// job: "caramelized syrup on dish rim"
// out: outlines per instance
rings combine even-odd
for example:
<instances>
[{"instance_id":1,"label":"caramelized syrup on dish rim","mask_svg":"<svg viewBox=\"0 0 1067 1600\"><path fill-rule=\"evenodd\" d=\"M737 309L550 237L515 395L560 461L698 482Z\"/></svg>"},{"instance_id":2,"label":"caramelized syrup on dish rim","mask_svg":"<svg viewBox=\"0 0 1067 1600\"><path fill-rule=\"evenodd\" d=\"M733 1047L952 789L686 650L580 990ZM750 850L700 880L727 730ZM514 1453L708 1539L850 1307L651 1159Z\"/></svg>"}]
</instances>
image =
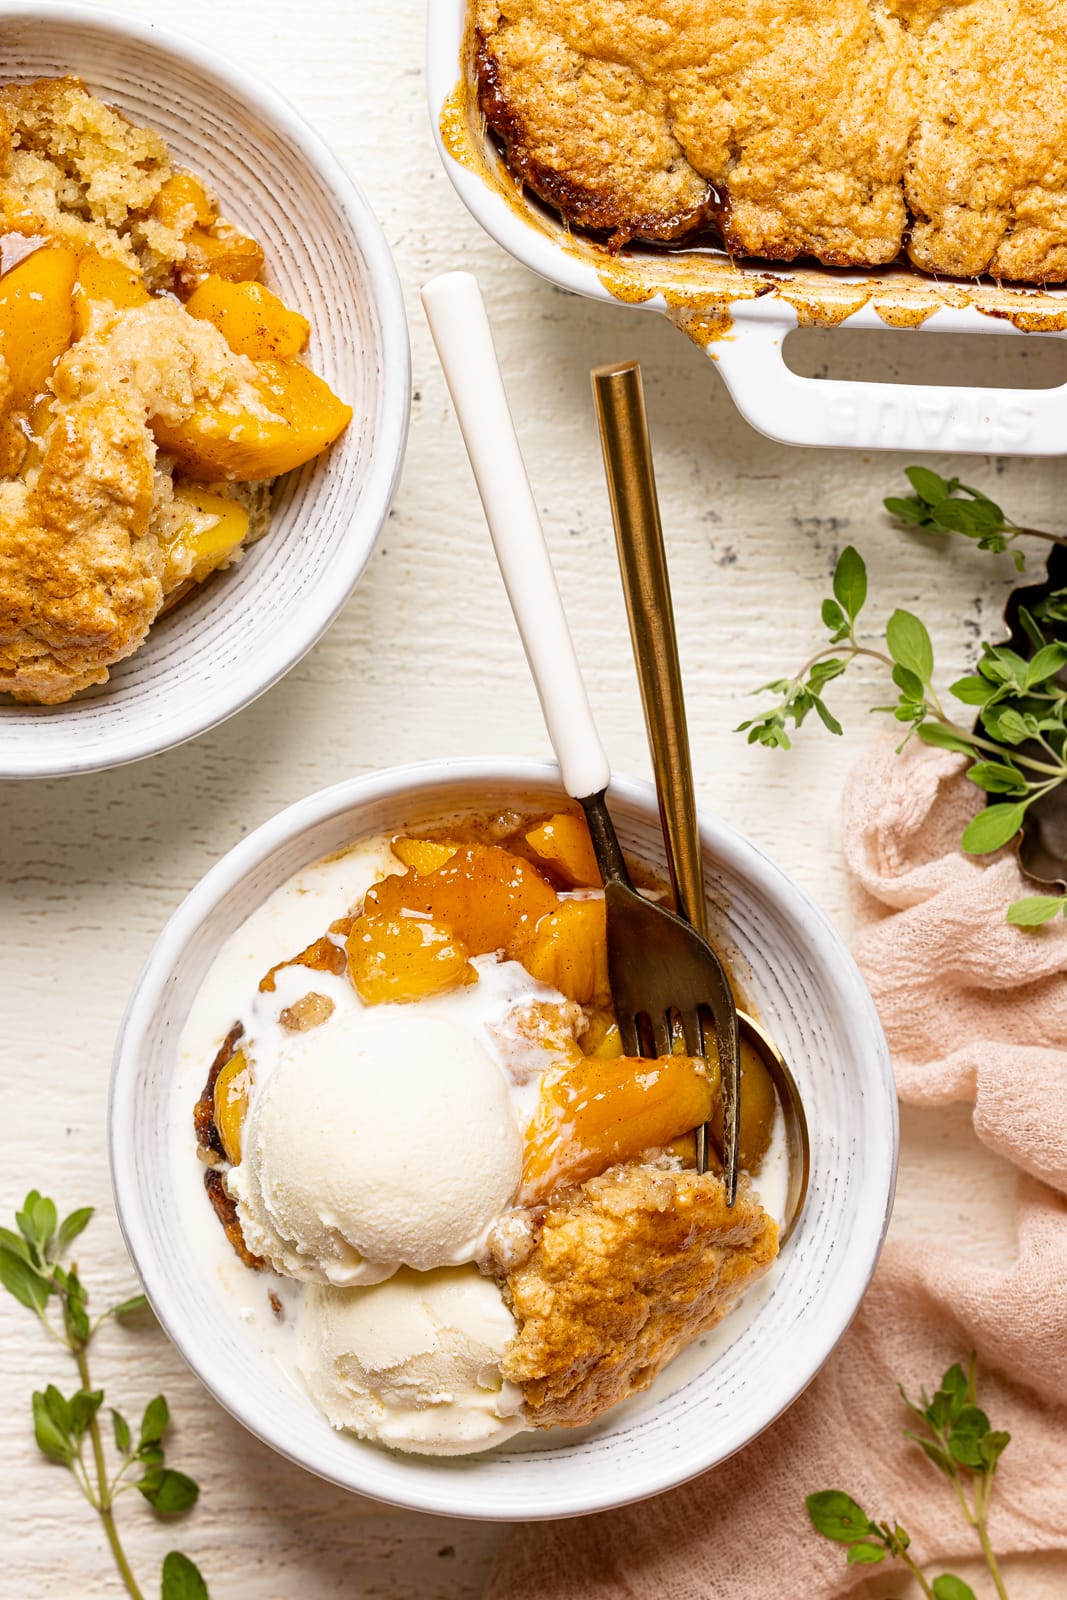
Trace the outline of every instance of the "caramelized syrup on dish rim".
<instances>
[{"instance_id":1,"label":"caramelized syrup on dish rim","mask_svg":"<svg viewBox=\"0 0 1067 1600\"><path fill-rule=\"evenodd\" d=\"M223 945L194 1000L180 1036L177 1065L169 1092L170 1165L175 1185L176 1227L190 1242L198 1260L215 1281L219 1314L242 1325L243 1337L267 1366L272 1368L312 1406L296 1365L302 1285L268 1271L253 1273L237 1259L206 1196L192 1128L192 1108L202 1088L205 1073L244 998L255 993L263 973L289 953L311 943L339 915L360 901L374 880L398 869L390 847L392 833L374 836L301 871L270 896ZM773 1267L720 1326L677 1356L649 1390L617 1406L595 1422L581 1429L528 1430L488 1453L559 1449L630 1427L700 1375L742 1337L774 1290L777 1274ZM757 1184L764 1207L780 1221L786 1209L789 1171L784 1125L780 1108ZM448 1464L450 1458L418 1456L415 1461ZM354 1448L366 1444L353 1438Z\"/></svg>"},{"instance_id":2,"label":"caramelized syrup on dish rim","mask_svg":"<svg viewBox=\"0 0 1067 1600\"><path fill-rule=\"evenodd\" d=\"M1007 287L990 280L950 280L927 277L906 263L868 270L734 261L720 245L712 243L630 247L614 255L593 237L573 232L554 212L530 195L509 171L486 129L472 85L465 78L448 94L438 123L445 149L458 164L475 173L525 223L570 257L593 269L606 292L625 304L644 304L662 296L668 318L711 355L713 343L733 336L734 306L773 295L795 311L798 326L836 327L868 305L889 328L918 328L942 309L971 309L1023 332L1067 333L1067 305L1062 295L1039 289Z\"/></svg>"}]
</instances>

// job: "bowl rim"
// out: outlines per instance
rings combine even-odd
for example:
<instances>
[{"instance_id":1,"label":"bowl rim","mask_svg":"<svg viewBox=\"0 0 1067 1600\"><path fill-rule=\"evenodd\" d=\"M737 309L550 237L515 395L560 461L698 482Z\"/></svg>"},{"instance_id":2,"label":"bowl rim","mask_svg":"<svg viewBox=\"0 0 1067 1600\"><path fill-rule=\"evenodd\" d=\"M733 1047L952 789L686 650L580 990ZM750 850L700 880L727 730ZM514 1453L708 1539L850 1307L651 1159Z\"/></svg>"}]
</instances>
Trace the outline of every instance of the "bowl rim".
<instances>
[{"instance_id":1,"label":"bowl rim","mask_svg":"<svg viewBox=\"0 0 1067 1600\"><path fill-rule=\"evenodd\" d=\"M108 1149L115 1209L124 1241L152 1309L172 1344L214 1399L259 1440L317 1477L385 1503L431 1513L485 1521L514 1521L515 1507L493 1507L483 1478L441 1478L442 1494L411 1480L400 1495L377 1480L373 1451L352 1451L353 1472L345 1479L282 1444L271 1419L244 1390L235 1392L194 1359L196 1334L151 1247L138 1202L138 1183L126 1154L134 1134L132 1107L143 1038L185 947L229 892L284 846L332 817L410 792L440 786L442 794L471 787L561 785L556 765L523 759L461 758L415 763L370 772L316 792L282 810L245 837L211 867L167 921L145 963L126 1008L116 1040L107 1103ZM850 990L850 1022L857 1035L866 1034L874 1088L886 1104L888 1149L865 1175L865 1185L875 1176L885 1187L880 1228L852 1267L850 1288L834 1320L825 1317L786 1399L752 1403L753 1428L732 1450L679 1470L669 1455L649 1472L647 1484L638 1493L612 1494L610 1476L589 1474L579 1502L571 1492L542 1497L528 1516L540 1520L598 1512L648 1498L698 1476L754 1440L796 1401L827 1361L855 1316L879 1260L892 1212L899 1153L898 1103L889 1052L873 1000L854 960L827 916L791 878L738 830L702 807L699 814L701 842L725 866L743 872L780 905L784 901L805 917L809 938L832 948L840 977ZM652 784L614 774L608 796L631 804L653 819L658 814Z\"/></svg>"},{"instance_id":2,"label":"bowl rim","mask_svg":"<svg viewBox=\"0 0 1067 1600\"><path fill-rule=\"evenodd\" d=\"M282 656L274 657L256 682L228 695L225 682L209 695L201 694L183 708L168 709L167 715L139 736L135 749L121 751L122 733L108 734L108 753L100 758L95 737L86 738L79 752L47 757L10 750L0 737L0 780L19 780L71 776L112 769L161 754L215 728L250 705L291 671L325 634L349 598L372 556L402 474L410 422L412 379L409 335L402 285L387 239L364 191L316 129L274 85L177 30L103 7L65 0L33 5L21 0L0 0L0 27L21 21L57 27L74 26L108 37L132 39L166 60L187 64L240 99L277 132L319 176L332 201L359 238L364 254L363 276L376 311L380 342L378 428L361 483L358 525L352 521L332 567L337 583L320 586L320 598ZM25 705L14 713L26 722L79 707L77 698L61 707ZM373 531L372 537L351 538L354 526Z\"/></svg>"}]
</instances>

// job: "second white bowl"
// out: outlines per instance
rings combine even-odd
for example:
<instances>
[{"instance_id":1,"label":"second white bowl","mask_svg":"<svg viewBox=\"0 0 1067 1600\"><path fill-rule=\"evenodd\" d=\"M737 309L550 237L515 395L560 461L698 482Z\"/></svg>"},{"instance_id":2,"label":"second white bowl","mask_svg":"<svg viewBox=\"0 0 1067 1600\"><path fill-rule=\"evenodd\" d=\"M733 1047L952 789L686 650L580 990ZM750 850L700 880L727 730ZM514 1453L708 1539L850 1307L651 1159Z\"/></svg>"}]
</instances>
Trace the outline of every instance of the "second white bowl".
<instances>
[{"instance_id":1,"label":"second white bowl","mask_svg":"<svg viewBox=\"0 0 1067 1600\"><path fill-rule=\"evenodd\" d=\"M309 362L354 409L352 422L328 454L278 482L270 532L232 571L217 577L156 625L139 651L113 669L110 682L55 708L19 705L0 695L0 777L24 778L86 772L129 762L180 744L240 710L284 675L322 635L348 596L370 556L396 486L406 442L410 396L410 361L402 294L387 243L364 195L309 125L274 91L195 43L133 18L51 0L39 5L0 3L0 80L76 74L107 102L163 134L177 163L205 177L221 198L223 213L264 245L269 284L312 321Z\"/></svg>"}]
</instances>

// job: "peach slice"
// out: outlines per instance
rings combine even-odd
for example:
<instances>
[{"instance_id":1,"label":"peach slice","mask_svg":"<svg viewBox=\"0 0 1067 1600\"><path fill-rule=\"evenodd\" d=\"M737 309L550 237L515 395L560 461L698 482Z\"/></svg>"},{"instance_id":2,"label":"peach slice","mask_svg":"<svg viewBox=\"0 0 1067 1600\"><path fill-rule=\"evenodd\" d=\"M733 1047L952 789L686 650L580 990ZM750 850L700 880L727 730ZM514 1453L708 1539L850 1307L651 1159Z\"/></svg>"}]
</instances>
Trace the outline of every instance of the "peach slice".
<instances>
[{"instance_id":1,"label":"peach slice","mask_svg":"<svg viewBox=\"0 0 1067 1600\"><path fill-rule=\"evenodd\" d=\"M79 339L87 332L92 302L103 301L121 310L145 304L151 298L140 273L101 255L94 250L88 250L78 258L76 281L74 287L74 334Z\"/></svg>"},{"instance_id":2,"label":"peach slice","mask_svg":"<svg viewBox=\"0 0 1067 1600\"><path fill-rule=\"evenodd\" d=\"M601 878L592 844L584 818L568 813L551 816L545 823L525 835L526 841L535 852L558 872L570 888L586 887L600 888Z\"/></svg>"},{"instance_id":3,"label":"peach slice","mask_svg":"<svg viewBox=\"0 0 1067 1600\"><path fill-rule=\"evenodd\" d=\"M473 955L501 951L507 959L522 959L541 919L558 909L559 901L555 891L530 863L498 846L474 845L460 849L436 871L422 875L414 873L389 876L369 889L363 910L395 918L404 912L417 913L446 928Z\"/></svg>"},{"instance_id":4,"label":"peach slice","mask_svg":"<svg viewBox=\"0 0 1067 1600\"><path fill-rule=\"evenodd\" d=\"M525 1138L522 1198L526 1205L537 1202L557 1187L582 1182L619 1162L633 1159L647 1149L662 1147L710 1117L715 1085L701 1061L678 1055L653 1060L623 1057L612 1060L586 1059L563 1072L548 1072L542 1080L539 1104Z\"/></svg>"},{"instance_id":5,"label":"peach slice","mask_svg":"<svg viewBox=\"0 0 1067 1600\"><path fill-rule=\"evenodd\" d=\"M248 1104L251 1074L244 1052L238 1049L219 1073L214 1086L214 1121L227 1158L235 1166L241 1163L241 1135Z\"/></svg>"},{"instance_id":6,"label":"peach slice","mask_svg":"<svg viewBox=\"0 0 1067 1600\"><path fill-rule=\"evenodd\" d=\"M6 363L11 384L10 399L16 407L25 405L44 391L56 361L69 347L75 330L72 298L78 261L74 251L61 247L48 247L35 250L0 278L0 351Z\"/></svg>"},{"instance_id":7,"label":"peach slice","mask_svg":"<svg viewBox=\"0 0 1067 1600\"><path fill-rule=\"evenodd\" d=\"M434 872L448 861L457 853L460 846L406 836L398 836L390 842L393 852L403 864L417 874L425 876Z\"/></svg>"},{"instance_id":8,"label":"peach slice","mask_svg":"<svg viewBox=\"0 0 1067 1600\"><path fill-rule=\"evenodd\" d=\"M355 919L346 943L348 973L362 1000L369 1005L412 1002L477 981L466 951L447 929L419 916L391 917L365 914Z\"/></svg>"},{"instance_id":9,"label":"peach slice","mask_svg":"<svg viewBox=\"0 0 1067 1600\"><path fill-rule=\"evenodd\" d=\"M191 557L193 564L187 575L195 582L201 582L241 545L248 532L249 514L240 503L226 496L210 492L195 485L180 485L174 489L174 500L180 508L187 508L189 513L188 531L183 533L168 551L168 569L177 566L180 570Z\"/></svg>"},{"instance_id":10,"label":"peach slice","mask_svg":"<svg viewBox=\"0 0 1067 1600\"><path fill-rule=\"evenodd\" d=\"M157 416L151 423L159 445L177 458L187 476L200 481L239 481L272 478L304 464L333 443L351 419L353 410L335 395L326 382L296 360L269 360L257 362L259 395L268 415L229 411L206 400L198 402L191 416L179 423L167 423Z\"/></svg>"},{"instance_id":11,"label":"peach slice","mask_svg":"<svg viewBox=\"0 0 1067 1600\"><path fill-rule=\"evenodd\" d=\"M281 359L298 355L307 344L311 324L304 316L289 309L280 298L262 284L254 281L234 282L212 274L197 287L186 303L186 310L190 315L212 323L223 335L231 349L254 360Z\"/></svg>"},{"instance_id":12,"label":"peach slice","mask_svg":"<svg viewBox=\"0 0 1067 1600\"><path fill-rule=\"evenodd\" d=\"M577 1002L607 1008L611 1000L608 973L605 901L601 898L562 900L557 909L539 923L525 959L525 965L532 976Z\"/></svg>"}]
</instances>

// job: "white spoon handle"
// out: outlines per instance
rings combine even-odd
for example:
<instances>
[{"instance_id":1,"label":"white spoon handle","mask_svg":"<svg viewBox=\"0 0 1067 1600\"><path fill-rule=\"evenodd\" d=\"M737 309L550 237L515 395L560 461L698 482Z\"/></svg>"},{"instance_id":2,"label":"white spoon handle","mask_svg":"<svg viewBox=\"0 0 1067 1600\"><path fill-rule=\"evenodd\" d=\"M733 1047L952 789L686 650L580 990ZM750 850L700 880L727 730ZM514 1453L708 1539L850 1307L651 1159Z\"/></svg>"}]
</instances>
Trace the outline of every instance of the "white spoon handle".
<instances>
[{"instance_id":1,"label":"white spoon handle","mask_svg":"<svg viewBox=\"0 0 1067 1600\"><path fill-rule=\"evenodd\" d=\"M577 800L601 792L610 782L610 766L598 736L506 396L482 296L474 276L453 271L424 285L422 299L474 472L497 557L567 792Z\"/></svg>"}]
</instances>

